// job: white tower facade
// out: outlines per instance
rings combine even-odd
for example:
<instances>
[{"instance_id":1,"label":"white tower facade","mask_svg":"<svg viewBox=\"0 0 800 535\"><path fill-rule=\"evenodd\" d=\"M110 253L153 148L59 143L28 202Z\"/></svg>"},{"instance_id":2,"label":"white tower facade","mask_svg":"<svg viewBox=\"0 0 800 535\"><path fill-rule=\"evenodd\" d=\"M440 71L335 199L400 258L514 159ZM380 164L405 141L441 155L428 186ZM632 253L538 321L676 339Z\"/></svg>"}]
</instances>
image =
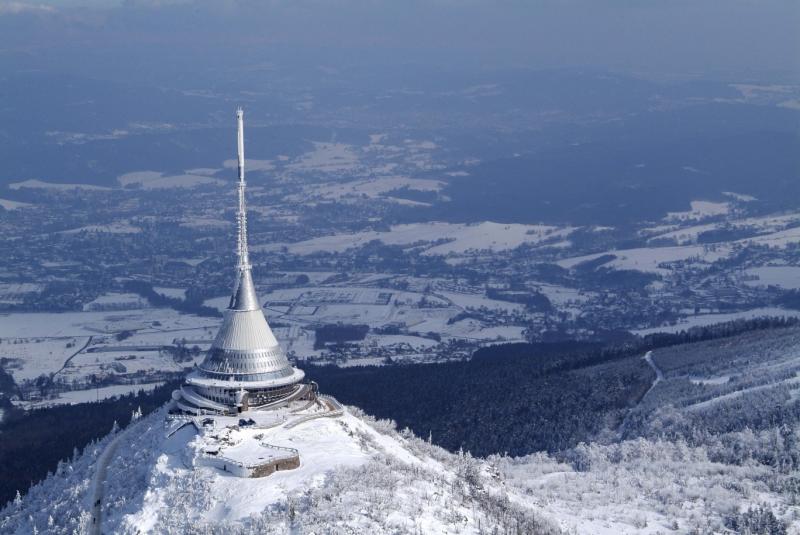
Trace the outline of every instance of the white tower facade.
<instances>
[{"instance_id":1,"label":"white tower facade","mask_svg":"<svg viewBox=\"0 0 800 535\"><path fill-rule=\"evenodd\" d=\"M224 312L223 323L203 362L187 375L185 384L172 394L179 411L195 414L213 413L224 414L269 408L303 396L311 387L301 384L305 373L290 364L267 323L254 287L248 250L244 168L244 137L243 112L240 107L237 111L238 190L236 278L228 308Z\"/></svg>"}]
</instances>

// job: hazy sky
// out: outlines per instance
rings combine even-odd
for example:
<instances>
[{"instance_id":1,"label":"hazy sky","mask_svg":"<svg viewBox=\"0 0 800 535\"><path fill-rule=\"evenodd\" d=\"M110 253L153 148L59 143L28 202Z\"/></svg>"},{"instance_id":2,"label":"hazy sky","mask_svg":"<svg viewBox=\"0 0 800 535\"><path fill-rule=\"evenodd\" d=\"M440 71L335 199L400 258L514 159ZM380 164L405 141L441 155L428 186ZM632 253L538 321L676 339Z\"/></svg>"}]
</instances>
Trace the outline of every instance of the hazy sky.
<instances>
[{"instance_id":1,"label":"hazy sky","mask_svg":"<svg viewBox=\"0 0 800 535\"><path fill-rule=\"evenodd\" d=\"M797 74L800 70L800 3L796 0L197 0L128 0L118 3L94 1L0 2L0 59L26 54L33 62L84 49L94 54L142 48L182 57L182 69L205 61L201 52L212 49L251 60L277 47L300 47L312 54L315 49L329 62L347 54L436 63L473 62L481 65L541 67L576 67L670 75L760 75L777 71Z\"/></svg>"}]
</instances>

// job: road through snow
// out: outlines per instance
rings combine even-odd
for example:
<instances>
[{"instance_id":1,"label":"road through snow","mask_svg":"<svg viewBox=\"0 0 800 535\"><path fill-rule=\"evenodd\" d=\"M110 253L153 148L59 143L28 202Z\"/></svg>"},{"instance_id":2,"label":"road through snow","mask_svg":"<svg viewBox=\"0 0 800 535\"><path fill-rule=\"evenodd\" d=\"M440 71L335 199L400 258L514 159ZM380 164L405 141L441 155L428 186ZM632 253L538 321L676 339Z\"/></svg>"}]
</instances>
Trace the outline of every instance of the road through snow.
<instances>
[{"instance_id":1,"label":"road through snow","mask_svg":"<svg viewBox=\"0 0 800 535\"><path fill-rule=\"evenodd\" d=\"M65 361L60 369L52 375L56 375L62 372L69 364L72 359L90 346L93 340L93 335L89 336L85 344L79 349L68 357Z\"/></svg>"},{"instance_id":2,"label":"road through snow","mask_svg":"<svg viewBox=\"0 0 800 535\"><path fill-rule=\"evenodd\" d=\"M92 490L92 510L93 522L91 532L92 535L102 535L102 503L104 496L104 485L107 473L108 464L113 457L119 443L119 440L138 424L138 422L132 422L127 428L120 432L112 439L98 458L91 486Z\"/></svg>"}]
</instances>

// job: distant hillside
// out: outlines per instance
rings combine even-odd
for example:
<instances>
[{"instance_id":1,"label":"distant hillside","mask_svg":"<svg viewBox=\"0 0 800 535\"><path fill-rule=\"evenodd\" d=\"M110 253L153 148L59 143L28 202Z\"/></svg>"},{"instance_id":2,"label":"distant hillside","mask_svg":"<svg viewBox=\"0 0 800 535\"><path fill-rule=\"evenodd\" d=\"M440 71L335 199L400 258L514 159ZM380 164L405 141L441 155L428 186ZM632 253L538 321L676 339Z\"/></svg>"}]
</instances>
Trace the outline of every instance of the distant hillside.
<instances>
[{"instance_id":1,"label":"distant hillside","mask_svg":"<svg viewBox=\"0 0 800 535\"><path fill-rule=\"evenodd\" d=\"M800 328L793 320L749 320L696 329L688 333L655 336L615 349L587 343L513 344L480 350L471 361L431 365L397 365L357 368L305 368L327 393L412 429L416 435L457 452L453 455L407 432L396 433L390 423L374 421L354 408L341 430L333 419L297 436L326 442L326 466L310 467L326 475L304 491L293 478L285 497L267 499L275 479L248 481L247 488L262 501L244 503L230 489L231 481L212 470L186 471L176 457L183 445L163 440L163 427L151 416L148 431L129 435L112 471L109 502L115 504L108 521L120 532L132 532L133 526L159 526L160 532L193 530L206 533L308 533L334 525L357 532L393 533L415 518L421 531L485 533L487 526L514 526L518 533L556 532L558 528L574 533L744 533L778 535L798 532L800 447ZM89 444L74 460L53 464L46 480L0 512L0 532L29 533L34 525L43 533L50 524L49 516L63 520L50 532L79 529L91 520L86 499L94 463L110 437ZM14 423L15 451L37 456L36 443L70 447L70 430L85 412L101 437L115 411L130 411L131 399L112 404L91 404L62 410L57 422L37 413ZM336 467L346 459L336 453L357 444L368 461L356 467ZM28 419L35 434L16 432ZM53 440L43 422L62 434ZM475 459L461 448L486 457Z\"/></svg>"},{"instance_id":2,"label":"distant hillside","mask_svg":"<svg viewBox=\"0 0 800 535\"><path fill-rule=\"evenodd\" d=\"M625 436L651 435L643 421L663 406L682 403L687 388L699 400L725 395L726 403L741 403L728 393L747 388L748 395L763 396L764 411L752 414L770 415L764 426L779 421L791 424L798 421L799 404L785 392L798 386L787 378L800 369L800 360L793 360L800 349L800 330L792 320L752 320L716 325L676 335L653 335L639 343L616 348L585 343L517 344L495 346L479 350L471 361L426 365L400 365L376 367L306 367L307 374L344 402L355 405L381 418L391 418L422 436L432 435L435 442L453 451L462 447L479 456L503 452L516 456L543 450L554 452L615 435L624 422ZM732 374L723 363L737 361L736 377L728 384L716 384L717 372L706 371L693 382L682 373L673 380L671 373L648 393L657 377L653 368L641 357L654 348L654 363L674 358L661 356L681 354L698 368ZM721 419L708 423L723 430ZM732 423L723 429L742 429ZM712 377L707 384L700 384L705 376ZM714 347L713 353L701 348Z\"/></svg>"}]
</instances>

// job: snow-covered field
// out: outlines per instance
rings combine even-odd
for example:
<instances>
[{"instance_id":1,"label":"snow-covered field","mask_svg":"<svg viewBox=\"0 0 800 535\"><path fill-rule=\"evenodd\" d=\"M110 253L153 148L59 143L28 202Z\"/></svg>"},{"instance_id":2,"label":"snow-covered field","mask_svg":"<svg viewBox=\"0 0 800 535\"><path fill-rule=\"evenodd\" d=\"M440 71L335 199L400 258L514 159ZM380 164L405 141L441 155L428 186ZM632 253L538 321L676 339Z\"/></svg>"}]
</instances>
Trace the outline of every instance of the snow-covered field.
<instances>
[{"instance_id":1,"label":"snow-covered field","mask_svg":"<svg viewBox=\"0 0 800 535\"><path fill-rule=\"evenodd\" d=\"M764 307L745 311L727 313L699 314L685 317L673 325L667 325L645 329L633 330L633 333L643 336L659 332L675 333L695 327L715 324L740 319L747 319L765 317L800 317L800 311L787 309L776 307Z\"/></svg>"},{"instance_id":2,"label":"snow-covered field","mask_svg":"<svg viewBox=\"0 0 800 535\"><path fill-rule=\"evenodd\" d=\"M648 241L659 240L674 240L680 245L695 244L701 233L724 228L735 230L750 230L759 234L769 234L785 230L790 226L797 224L800 219L800 214L792 213L791 214L775 215L728 220L723 223L717 222L681 227L677 224L663 225L643 229L640 234L648 236Z\"/></svg>"},{"instance_id":3,"label":"snow-covered field","mask_svg":"<svg viewBox=\"0 0 800 535\"><path fill-rule=\"evenodd\" d=\"M745 284L752 286L777 286L786 289L800 289L800 267L796 266L762 266L764 267L752 268L744 271L748 276L755 277L755 279L745 280Z\"/></svg>"},{"instance_id":4,"label":"snow-covered field","mask_svg":"<svg viewBox=\"0 0 800 535\"><path fill-rule=\"evenodd\" d=\"M125 330L166 333L177 330L198 329L218 326L219 319L182 314L170 309L158 308L154 309L122 311L118 312L75 312L53 313L16 313L0 314L0 339L14 339L39 337L43 338L85 336L101 334L114 334Z\"/></svg>"},{"instance_id":5,"label":"snow-covered field","mask_svg":"<svg viewBox=\"0 0 800 535\"><path fill-rule=\"evenodd\" d=\"M135 185L147 190L174 188L191 188L203 185L222 185L226 182L211 177L206 174L188 174L165 176L161 172L151 171L139 171L127 173L117 177L118 183L123 187Z\"/></svg>"},{"instance_id":6,"label":"snow-covered field","mask_svg":"<svg viewBox=\"0 0 800 535\"><path fill-rule=\"evenodd\" d=\"M674 268L661 265L679 261L699 268L730 256L738 250L754 245L780 249L800 243L800 214L793 213L736 219L732 218L723 222L682 225L682 223L691 223L710 216L723 214L723 208L693 203L694 209L704 217L688 217L667 219L669 223L642 229L639 234L647 238L648 242L669 241L679 245L645 247L610 251L562 259L556 263L562 267L571 268L582 262L606 255L617 256L603 267L656 273L664 275L670 273ZM756 235L739 239L706 244L697 244L701 233L718 230L752 233Z\"/></svg>"},{"instance_id":7,"label":"snow-covered field","mask_svg":"<svg viewBox=\"0 0 800 535\"><path fill-rule=\"evenodd\" d=\"M741 202L751 202L759 200L752 195L737 193L736 192L724 191L723 194L724 195L731 198Z\"/></svg>"},{"instance_id":8,"label":"snow-covered field","mask_svg":"<svg viewBox=\"0 0 800 535\"><path fill-rule=\"evenodd\" d=\"M699 220L711 217L725 215L730 212L731 208L730 203L703 201L695 200L690 203L690 210L682 212L669 212L664 220L671 221ZM683 168L690 172L699 172L692 168Z\"/></svg>"},{"instance_id":9,"label":"snow-covered field","mask_svg":"<svg viewBox=\"0 0 800 535\"><path fill-rule=\"evenodd\" d=\"M558 285L542 283L538 283L533 286L540 292L545 295L556 309L567 314L572 317L576 317L582 314L583 310L582 305L596 296L594 292L585 291Z\"/></svg>"},{"instance_id":10,"label":"snow-covered field","mask_svg":"<svg viewBox=\"0 0 800 535\"><path fill-rule=\"evenodd\" d=\"M196 345L202 350L207 349L219 325L218 318L206 318L182 314L170 309L147 308L138 310L56 313L16 313L0 315L0 357L10 359L5 367L18 383L58 372L65 378L83 381L88 375L109 373L132 374L138 371L157 372L179 372L192 362L176 363L171 355L159 351L158 347L174 345L176 341L186 340L188 348ZM123 331L130 331L130 336L121 341L114 336Z\"/></svg>"},{"instance_id":11,"label":"snow-covered field","mask_svg":"<svg viewBox=\"0 0 800 535\"><path fill-rule=\"evenodd\" d=\"M410 245L420 243L425 249L423 254L432 255L462 254L468 251L501 251L513 249L524 244L539 245L545 242L558 247L564 246L569 235L574 229L570 227L561 228L543 225L506 224L490 222L484 222L476 224L457 224L436 222L397 225L387 232L374 231L326 236L295 243L263 246L256 250L271 251L285 247L293 254L309 254L317 252L341 252L351 248L359 247L371 241L377 240L388 245ZM434 243L443 240L447 243Z\"/></svg>"},{"instance_id":12,"label":"snow-covered field","mask_svg":"<svg viewBox=\"0 0 800 535\"><path fill-rule=\"evenodd\" d=\"M15 304L23 302L26 295L30 294L39 293L44 287L44 285L35 283L0 283L0 303Z\"/></svg>"},{"instance_id":13,"label":"snow-covered field","mask_svg":"<svg viewBox=\"0 0 800 535\"><path fill-rule=\"evenodd\" d=\"M444 298L462 308L473 308L475 309L483 307L491 309L500 309L507 312L522 311L525 307L520 304L490 299L481 294L465 293L441 290L436 292L436 295Z\"/></svg>"},{"instance_id":14,"label":"snow-covered field","mask_svg":"<svg viewBox=\"0 0 800 535\"><path fill-rule=\"evenodd\" d=\"M43 375L48 375L59 370L70 356L83 347L88 339L88 336L63 337L50 338L3 338L0 348L0 358L10 359L4 367L18 383L24 380L31 380Z\"/></svg>"},{"instance_id":15,"label":"snow-covered field","mask_svg":"<svg viewBox=\"0 0 800 535\"><path fill-rule=\"evenodd\" d=\"M341 143L319 142L313 142L313 150L305 153L298 159L287 166L291 170L297 172L312 172L316 171L328 173L340 173L348 171L352 171L358 167L359 163L359 159L356 147Z\"/></svg>"},{"instance_id":16,"label":"snow-covered field","mask_svg":"<svg viewBox=\"0 0 800 535\"><path fill-rule=\"evenodd\" d=\"M186 288L156 287L153 287L154 291L168 297L180 299L184 299L186 294Z\"/></svg>"},{"instance_id":17,"label":"snow-covered field","mask_svg":"<svg viewBox=\"0 0 800 535\"><path fill-rule=\"evenodd\" d=\"M396 189L405 188L420 191L437 191L442 189L446 183L437 180L425 179L416 179L399 176L390 176L344 182L334 182L322 184L315 184L305 189L302 195L288 196L285 200L301 202L306 202L310 199L346 200L350 198L362 199L365 197L374 199Z\"/></svg>"},{"instance_id":18,"label":"snow-covered field","mask_svg":"<svg viewBox=\"0 0 800 535\"><path fill-rule=\"evenodd\" d=\"M771 247L783 249L792 244L800 243L800 227L795 227L751 238L740 240L733 243L746 244L756 244Z\"/></svg>"},{"instance_id":19,"label":"snow-covered field","mask_svg":"<svg viewBox=\"0 0 800 535\"><path fill-rule=\"evenodd\" d=\"M404 345L414 349L421 349L430 348L436 346L437 342L433 340L416 336L404 335L373 335L371 334L366 337L366 342L367 346L382 347L392 347Z\"/></svg>"},{"instance_id":20,"label":"snow-covered field","mask_svg":"<svg viewBox=\"0 0 800 535\"><path fill-rule=\"evenodd\" d=\"M149 306L147 300L136 294L127 293L109 292L85 304L83 308L87 311L96 310L100 311L105 310L126 310L146 308Z\"/></svg>"},{"instance_id":21,"label":"snow-covered field","mask_svg":"<svg viewBox=\"0 0 800 535\"><path fill-rule=\"evenodd\" d=\"M6 210L15 210L20 208L24 208L33 206L32 204L23 202L4 199L0 198L0 207Z\"/></svg>"},{"instance_id":22,"label":"snow-covered field","mask_svg":"<svg viewBox=\"0 0 800 535\"><path fill-rule=\"evenodd\" d=\"M55 379L82 384L92 375L103 377L111 374L123 377L138 374L177 373L202 359L217 331L221 320L182 314L170 309L144 308L147 304L134 294L110 293L86 305L87 311L70 313L16 313L0 316L0 356L9 359L6 367L18 383L57 373ZM452 321L455 316L465 311L485 310L490 315L522 314L523 305L488 298L481 293L450 290L405 291L361 286L310 286L261 292L268 321L278 325L273 331L286 351L300 360L324 357L325 349L315 349L315 326L327 324L367 324L372 330L398 325L404 334L378 334L371 331L366 339L355 343L358 349L349 358L351 364L383 364L387 356L395 359L417 361L441 360L447 344L454 340L476 345L525 341L522 323L486 322L473 317ZM182 344L191 349L197 346L200 353L177 363L171 353L162 348ZM579 301L581 296L569 288L548 286L547 290L564 302ZM228 306L229 296L206 300L207 305L223 309ZM184 289L159 287L155 290L174 297L182 297ZM331 273L314 274L315 280L325 280ZM421 280L419 284L424 288L436 281ZM365 277L362 282L371 283L381 278ZM130 333L118 340L115 336L124 331ZM69 401L64 396L48 403ZM442 341L434 340L430 333L436 333ZM452 354L451 358L464 358L462 354Z\"/></svg>"},{"instance_id":23,"label":"snow-covered field","mask_svg":"<svg viewBox=\"0 0 800 535\"><path fill-rule=\"evenodd\" d=\"M651 247L609 251L559 260L557 264L565 268L571 268L585 261L592 260L605 255L614 255L616 258L604 264L604 267L626 270L634 270L664 274L668 274L672 269L661 265L666 263L681 262L701 267L728 257L738 248L755 245L784 249L788 246L800 243L800 228L791 228L757 236L724 243L701 245L689 245L658 247ZM697 233L703 231L696 228L685 235L680 231L673 231L667 235L683 241L694 241Z\"/></svg>"},{"instance_id":24,"label":"snow-covered field","mask_svg":"<svg viewBox=\"0 0 800 535\"><path fill-rule=\"evenodd\" d=\"M265 315L270 323L288 324L288 327L278 327L273 330L283 347L301 359L321 355L320 350L314 350L314 326L326 324L364 324L374 329L396 324L413 333L437 333L444 344L450 340L463 340L481 343L513 342L524 341L524 327L517 325L489 325L472 318L451 322L452 318L466 310L484 309L496 314L523 313L524 305L487 298L484 294L439 290L432 292L420 292L356 286L310 286L275 290L261 294ZM397 358L416 358L417 355L405 354L398 345L403 339L413 348L420 351L429 350L438 343L419 336L371 334L363 341L357 343L367 355L374 348L398 348ZM229 297L223 296L207 300L203 304L223 310L228 305ZM559 292L565 301L578 297L575 291L562 287L550 287L553 293ZM360 355L357 363L365 364L364 357ZM429 285L434 281L428 280L425 284Z\"/></svg>"},{"instance_id":25,"label":"snow-covered field","mask_svg":"<svg viewBox=\"0 0 800 535\"><path fill-rule=\"evenodd\" d=\"M15 405L29 409L41 408L56 405L78 404L102 400L140 391L151 391L163 383L157 382L152 383L146 383L126 385L114 385L88 390L69 391L61 393L57 398L33 402L23 401L15 402Z\"/></svg>"},{"instance_id":26,"label":"snow-covered field","mask_svg":"<svg viewBox=\"0 0 800 535\"><path fill-rule=\"evenodd\" d=\"M686 246L639 248L622 250L616 250L559 260L557 264L565 268L572 268L583 262L595 259L605 255L613 255L617 257L602 265L606 267L623 270L633 270L665 274L669 273L670 269L663 267L661 264L682 261L697 265L708 264L730 255L730 247L726 245L712 246L704 246L694 245Z\"/></svg>"},{"instance_id":27,"label":"snow-covered field","mask_svg":"<svg viewBox=\"0 0 800 535\"><path fill-rule=\"evenodd\" d=\"M186 169L185 174L193 175L212 176L216 174L222 170L217 168L195 168L191 169ZM249 165L252 160L248 160ZM230 161L235 162L235 159Z\"/></svg>"},{"instance_id":28,"label":"snow-covered field","mask_svg":"<svg viewBox=\"0 0 800 535\"><path fill-rule=\"evenodd\" d=\"M56 183L43 181L36 179L29 179L19 182L12 183L8 185L9 189L16 190L24 188L33 189L45 189L59 191L64 191L77 189L103 191L111 189L107 187L86 184Z\"/></svg>"},{"instance_id":29,"label":"snow-covered field","mask_svg":"<svg viewBox=\"0 0 800 535\"><path fill-rule=\"evenodd\" d=\"M133 234L142 232L140 228L131 224L127 221L118 221L113 223L105 224L90 225L58 232L61 234L75 234L83 232L98 233L125 234Z\"/></svg>"}]
</instances>

